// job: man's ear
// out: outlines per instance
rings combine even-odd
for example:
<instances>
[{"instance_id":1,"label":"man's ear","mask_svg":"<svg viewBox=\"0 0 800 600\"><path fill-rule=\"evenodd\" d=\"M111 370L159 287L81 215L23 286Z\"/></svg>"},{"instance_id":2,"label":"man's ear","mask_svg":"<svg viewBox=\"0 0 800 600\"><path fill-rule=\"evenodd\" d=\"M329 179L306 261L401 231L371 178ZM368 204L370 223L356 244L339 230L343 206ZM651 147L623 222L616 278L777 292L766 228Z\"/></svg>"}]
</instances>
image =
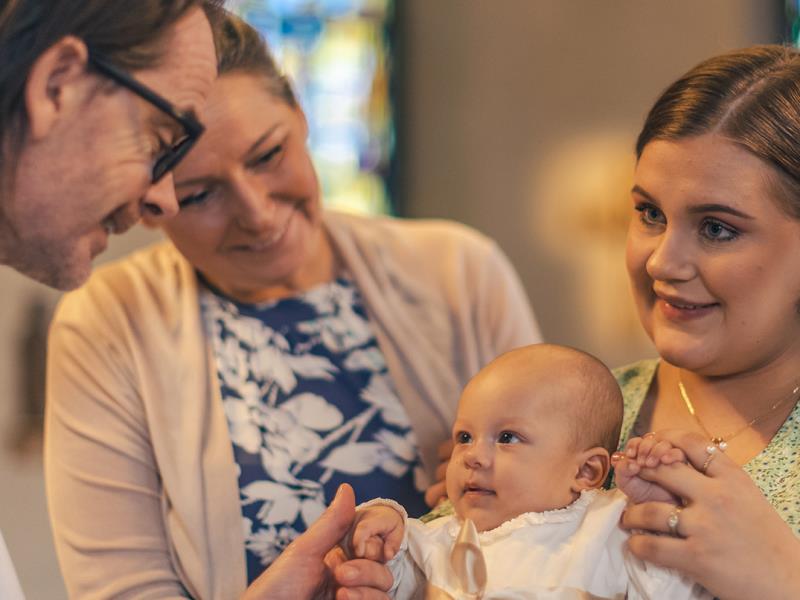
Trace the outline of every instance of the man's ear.
<instances>
[{"instance_id":1,"label":"man's ear","mask_svg":"<svg viewBox=\"0 0 800 600\"><path fill-rule=\"evenodd\" d=\"M572 485L572 491L578 493L584 490L598 488L602 486L608 475L610 467L610 456L607 450L601 447L595 447L584 451L578 455L578 467L575 478Z\"/></svg>"},{"instance_id":2,"label":"man's ear","mask_svg":"<svg viewBox=\"0 0 800 600\"><path fill-rule=\"evenodd\" d=\"M80 100L84 93L81 88L87 74L88 48L82 40L73 36L65 36L38 57L32 66L25 87L25 104L28 120L28 136L35 141L43 139L74 102Z\"/></svg>"}]
</instances>

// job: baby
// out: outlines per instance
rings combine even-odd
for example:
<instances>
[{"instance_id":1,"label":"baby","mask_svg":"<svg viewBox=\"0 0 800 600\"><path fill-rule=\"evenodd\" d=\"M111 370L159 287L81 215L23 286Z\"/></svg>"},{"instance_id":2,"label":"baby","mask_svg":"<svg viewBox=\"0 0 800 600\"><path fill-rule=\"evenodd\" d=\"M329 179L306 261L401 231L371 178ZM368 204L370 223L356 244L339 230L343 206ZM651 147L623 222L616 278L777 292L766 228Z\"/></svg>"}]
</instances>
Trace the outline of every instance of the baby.
<instances>
[{"instance_id":1,"label":"baby","mask_svg":"<svg viewBox=\"0 0 800 600\"><path fill-rule=\"evenodd\" d=\"M404 509L391 501L375 500L361 506L346 544L351 555L387 561L395 580L389 596L399 599L534 598L539 599L592 598L711 598L705 591L674 573L640 561L625 551L626 532L617 525L628 498L620 491L607 492L600 489L610 470L610 455L616 449L622 420L622 397L614 377L600 361L584 353L568 348L542 344L524 347L502 355L478 373L463 390L453 430L454 449L447 469L446 488L456 514L426 523L407 518ZM622 488L651 500L672 498L666 491L635 477L635 467L622 477ZM684 458L678 449L665 450L662 443L657 457L665 463Z\"/></svg>"}]
</instances>

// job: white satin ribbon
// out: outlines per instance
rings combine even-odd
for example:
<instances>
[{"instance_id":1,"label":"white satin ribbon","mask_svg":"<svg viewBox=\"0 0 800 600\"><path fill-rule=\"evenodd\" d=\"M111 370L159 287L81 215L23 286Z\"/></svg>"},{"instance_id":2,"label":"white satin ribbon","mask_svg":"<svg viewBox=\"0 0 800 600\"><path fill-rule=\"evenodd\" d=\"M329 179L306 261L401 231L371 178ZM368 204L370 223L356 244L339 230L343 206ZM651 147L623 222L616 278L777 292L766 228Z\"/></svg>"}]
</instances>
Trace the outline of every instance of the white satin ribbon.
<instances>
[{"instance_id":1,"label":"white satin ribbon","mask_svg":"<svg viewBox=\"0 0 800 600\"><path fill-rule=\"evenodd\" d=\"M473 522L469 519L465 519L451 551L450 558L450 566L458 584L459 594L455 597L439 587L429 583L426 588L425 600L478 600L483 597L486 587L487 580L486 563L480 545L478 533Z\"/></svg>"}]
</instances>

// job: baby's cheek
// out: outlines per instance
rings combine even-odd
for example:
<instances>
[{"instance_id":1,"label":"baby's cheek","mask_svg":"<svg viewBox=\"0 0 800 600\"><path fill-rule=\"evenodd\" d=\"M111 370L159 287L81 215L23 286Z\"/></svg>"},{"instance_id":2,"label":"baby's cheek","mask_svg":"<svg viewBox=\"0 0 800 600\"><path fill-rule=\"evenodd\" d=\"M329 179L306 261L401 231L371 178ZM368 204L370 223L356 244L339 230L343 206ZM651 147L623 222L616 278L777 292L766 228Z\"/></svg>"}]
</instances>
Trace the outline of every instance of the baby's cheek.
<instances>
[{"instance_id":1,"label":"baby's cheek","mask_svg":"<svg viewBox=\"0 0 800 600\"><path fill-rule=\"evenodd\" d=\"M463 470L461 458L454 452L450 459L446 472L446 490L448 498L452 501L456 500L460 494L458 492L463 486Z\"/></svg>"}]
</instances>

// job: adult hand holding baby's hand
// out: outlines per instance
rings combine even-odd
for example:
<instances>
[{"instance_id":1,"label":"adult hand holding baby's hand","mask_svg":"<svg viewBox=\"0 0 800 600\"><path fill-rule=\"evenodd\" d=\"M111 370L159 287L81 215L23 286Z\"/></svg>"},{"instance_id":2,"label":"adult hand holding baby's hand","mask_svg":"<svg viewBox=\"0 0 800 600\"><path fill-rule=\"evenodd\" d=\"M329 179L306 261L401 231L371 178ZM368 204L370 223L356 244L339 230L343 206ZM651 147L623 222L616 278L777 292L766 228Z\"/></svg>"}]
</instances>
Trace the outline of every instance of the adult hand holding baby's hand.
<instances>
[{"instance_id":1,"label":"adult hand holding baby's hand","mask_svg":"<svg viewBox=\"0 0 800 600\"><path fill-rule=\"evenodd\" d=\"M665 488L685 499L685 506L677 513L675 506L657 502L650 502L629 506L623 515L622 526L635 531L627 544L635 556L661 566L676 569L702 585L715 595L728 600L760 598L800 598L800 572L797 568L797 558L800 554L800 541L744 470L719 449L712 450L708 440L696 434L682 431L658 431L656 437L682 449L686 453L690 464L680 462L641 469L640 476ZM669 522L674 515L673 535L662 535L670 531Z\"/></svg>"},{"instance_id":2,"label":"adult hand holding baby's hand","mask_svg":"<svg viewBox=\"0 0 800 600\"><path fill-rule=\"evenodd\" d=\"M615 483L626 495L632 503L637 504L644 502L665 502L675 504L681 504L681 499L655 482L649 481L639 476L641 469L647 467L652 468L660 464L667 465L679 462L687 463L687 458L684 452L667 441L657 439L655 434L648 434L642 437L634 437L629 440L623 452L612 455L612 464L615 470Z\"/></svg>"},{"instance_id":3,"label":"adult hand holding baby's hand","mask_svg":"<svg viewBox=\"0 0 800 600\"><path fill-rule=\"evenodd\" d=\"M402 543L404 534L404 517L390 506L380 505L372 505L358 510L351 531L346 540L346 553L355 558L363 558L379 562L386 562L396 555Z\"/></svg>"}]
</instances>

